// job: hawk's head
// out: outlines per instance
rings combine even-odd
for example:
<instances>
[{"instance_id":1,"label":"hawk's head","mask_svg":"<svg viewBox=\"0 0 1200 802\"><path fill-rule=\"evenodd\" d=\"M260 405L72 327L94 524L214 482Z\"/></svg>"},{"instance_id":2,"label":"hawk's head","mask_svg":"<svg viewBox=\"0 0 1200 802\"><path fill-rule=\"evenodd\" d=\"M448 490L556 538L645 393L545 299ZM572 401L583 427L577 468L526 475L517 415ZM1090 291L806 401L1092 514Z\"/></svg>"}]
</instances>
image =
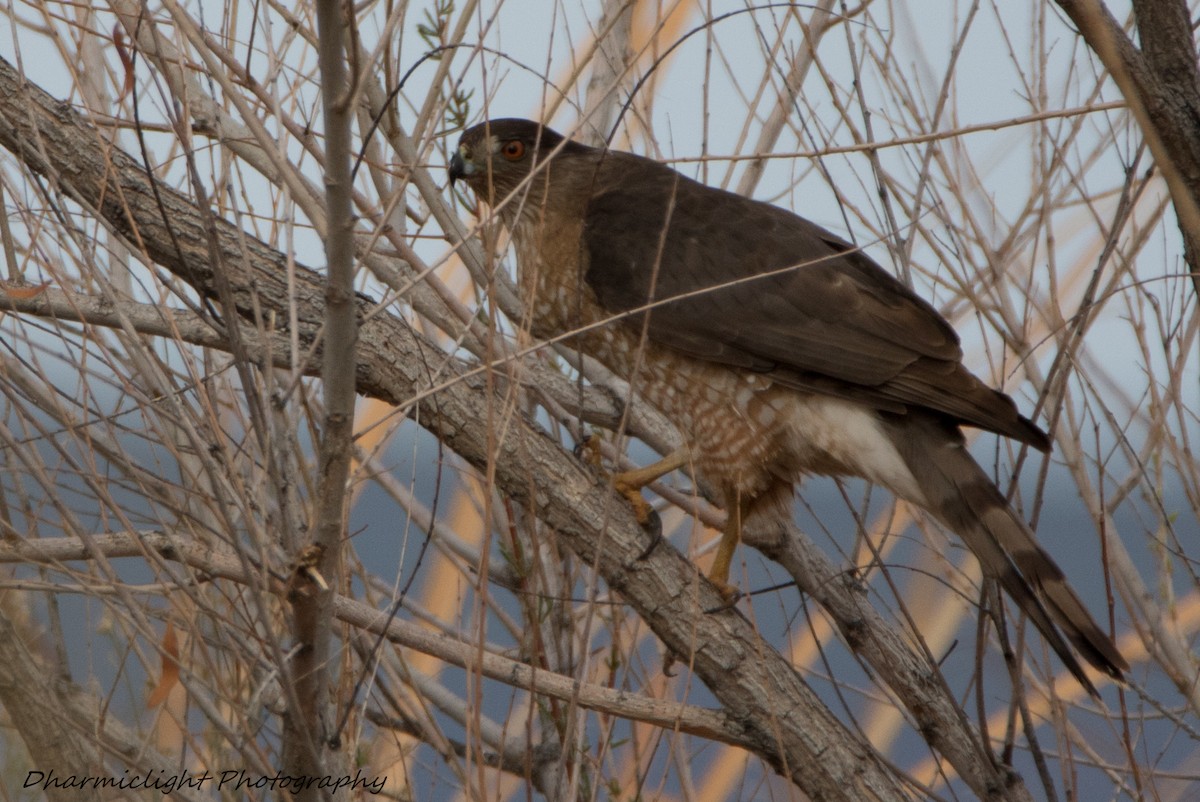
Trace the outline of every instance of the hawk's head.
<instances>
[{"instance_id":1,"label":"hawk's head","mask_svg":"<svg viewBox=\"0 0 1200 802\"><path fill-rule=\"evenodd\" d=\"M545 165L552 154L588 149L579 143L565 142L562 135L534 121L514 118L488 120L469 129L462 136L457 150L450 159L449 172L451 183L463 179L478 197L494 207L497 201L512 193L540 165Z\"/></svg>"}]
</instances>

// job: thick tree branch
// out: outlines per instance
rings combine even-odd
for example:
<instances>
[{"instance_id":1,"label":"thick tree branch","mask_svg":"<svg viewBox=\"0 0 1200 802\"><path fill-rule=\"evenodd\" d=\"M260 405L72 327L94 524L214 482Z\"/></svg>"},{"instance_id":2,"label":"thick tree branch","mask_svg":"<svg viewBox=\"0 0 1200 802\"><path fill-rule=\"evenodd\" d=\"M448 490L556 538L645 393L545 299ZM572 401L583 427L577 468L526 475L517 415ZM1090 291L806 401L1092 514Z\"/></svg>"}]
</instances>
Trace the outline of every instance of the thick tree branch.
<instances>
[{"instance_id":1,"label":"thick tree branch","mask_svg":"<svg viewBox=\"0 0 1200 802\"><path fill-rule=\"evenodd\" d=\"M356 346L358 333L354 287L354 228L351 168L351 81L345 60L344 43L351 39L349 4L339 0L318 0L316 6L319 40L318 49L325 147L324 174L325 200L325 311L321 345L321 370L324 412L318 449L314 529L310 539L297 556L288 591L293 635L300 647L289 667L301 709L285 712L284 768L294 775L320 776L341 758L336 732L336 713L328 695L337 673L332 629L334 593L343 586L345 530L348 513L354 418ZM316 802L322 795L317 788L306 788L296 796L302 802Z\"/></svg>"}]
</instances>

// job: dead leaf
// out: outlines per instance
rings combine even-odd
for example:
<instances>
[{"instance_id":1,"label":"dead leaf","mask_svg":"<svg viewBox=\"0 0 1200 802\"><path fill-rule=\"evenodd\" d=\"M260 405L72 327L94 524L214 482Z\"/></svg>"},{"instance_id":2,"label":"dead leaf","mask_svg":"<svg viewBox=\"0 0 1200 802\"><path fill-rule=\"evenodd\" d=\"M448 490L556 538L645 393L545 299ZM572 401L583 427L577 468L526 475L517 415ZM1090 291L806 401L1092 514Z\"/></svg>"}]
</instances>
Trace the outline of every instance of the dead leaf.
<instances>
[{"instance_id":1,"label":"dead leaf","mask_svg":"<svg viewBox=\"0 0 1200 802\"><path fill-rule=\"evenodd\" d=\"M162 664L159 682L147 698L146 707L151 708L156 707L162 703L179 680L178 645L176 633L172 622L168 621L161 645L162 655Z\"/></svg>"}]
</instances>

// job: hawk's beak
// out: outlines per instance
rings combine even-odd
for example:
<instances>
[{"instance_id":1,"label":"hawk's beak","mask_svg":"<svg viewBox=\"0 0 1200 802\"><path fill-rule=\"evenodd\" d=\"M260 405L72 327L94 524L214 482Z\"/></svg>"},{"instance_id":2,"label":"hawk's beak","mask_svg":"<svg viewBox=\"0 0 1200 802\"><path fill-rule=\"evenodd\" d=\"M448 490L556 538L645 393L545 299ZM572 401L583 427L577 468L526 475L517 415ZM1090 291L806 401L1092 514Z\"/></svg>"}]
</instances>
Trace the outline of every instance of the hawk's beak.
<instances>
[{"instance_id":1,"label":"hawk's beak","mask_svg":"<svg viewBox=\"0 0 1200 802\"><path fill-rule=\"evenodd\" d=\"M453 188L456 181L460 179L466 178L474 172L474 164L468 161L463 158L463 150L461 146L451 157L448 170L451 188Z\"/></svg>"}]
</instances>

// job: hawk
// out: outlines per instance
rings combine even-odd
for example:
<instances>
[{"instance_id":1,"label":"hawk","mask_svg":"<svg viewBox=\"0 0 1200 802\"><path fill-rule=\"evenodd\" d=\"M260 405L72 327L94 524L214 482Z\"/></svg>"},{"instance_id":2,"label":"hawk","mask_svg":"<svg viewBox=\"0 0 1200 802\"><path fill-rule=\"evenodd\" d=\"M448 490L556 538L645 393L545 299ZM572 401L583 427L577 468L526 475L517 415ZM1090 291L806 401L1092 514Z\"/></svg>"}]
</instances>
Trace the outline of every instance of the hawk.
<instances>
[{"instance_id":1,"label":"hawk","mask_svg":"<svg viewBox=\"0 0 1200 802\"><path fill-rule=\"evenodd\" d=\"M785 209L701 184L660 163L634 154L586 146L528 119L494 119L467 129L449 163L450 181L462 180L500 217L511 236L530 330L539 339L571 335L571 342L625 379L680 427L685 446L652 466L616 477L636 505L639 487L685 464L722 496L728 519L709 577L728 599L737 594L727 582L731 561L746 520L786 509L796 483L807 473L862 477L925 509L960 537L1038 629L1074 676L1095 695L1076 655L1119 681L1129 666L1068 584L1064 575L966 449L960 425L978 426L1048 452L1051 440L1005 394L989 387L964 367L958 336L936 310L850 243Z\"/></svg>"}]
</instances>

